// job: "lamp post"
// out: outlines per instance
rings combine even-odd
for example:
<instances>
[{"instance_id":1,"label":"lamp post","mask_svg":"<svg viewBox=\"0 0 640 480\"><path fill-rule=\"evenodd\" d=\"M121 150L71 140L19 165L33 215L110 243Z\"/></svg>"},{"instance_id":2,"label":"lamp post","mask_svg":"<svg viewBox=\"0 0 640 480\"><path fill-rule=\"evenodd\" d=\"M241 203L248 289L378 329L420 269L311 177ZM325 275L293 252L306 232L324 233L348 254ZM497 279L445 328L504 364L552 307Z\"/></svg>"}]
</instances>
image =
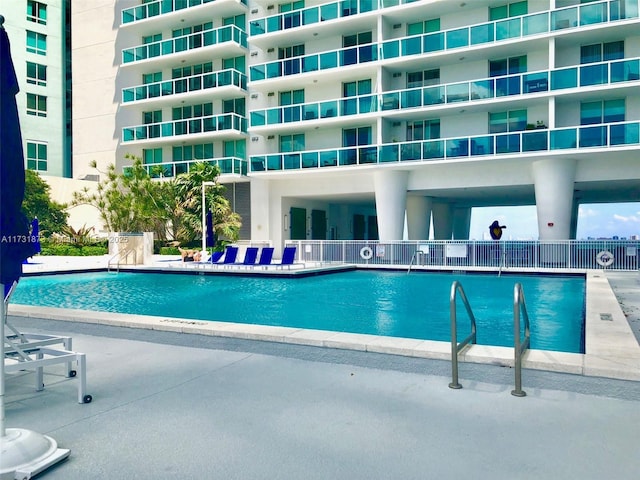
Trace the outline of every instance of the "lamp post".
<instances>
[{"instance_id":1,"label":"lamp post","mask_svg":"<svg viewBox=\"0 0 640 480\"><path fill-rule=\"evenodd\" d=\"M202 192L202 251L205 252L207 248L206 241L206 233L207 229L206 220L206 199L205 194L206 186L213 186L217 183L213 181L203 181L201 186Z\"/></svg>"}]
</instances>

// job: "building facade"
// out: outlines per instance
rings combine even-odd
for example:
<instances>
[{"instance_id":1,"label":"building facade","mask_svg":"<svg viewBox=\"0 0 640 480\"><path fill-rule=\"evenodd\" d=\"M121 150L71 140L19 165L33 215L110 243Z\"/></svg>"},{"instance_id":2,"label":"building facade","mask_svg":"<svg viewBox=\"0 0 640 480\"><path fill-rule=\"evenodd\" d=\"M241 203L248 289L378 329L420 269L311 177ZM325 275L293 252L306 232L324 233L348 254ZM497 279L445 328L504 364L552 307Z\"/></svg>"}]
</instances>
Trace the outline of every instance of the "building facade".
<instances>
[{"instance_id":1,"label":"building facade","mask_svg":"<svg viewBox=\"0 0 640 480\"><path fill-rule=\"evenodd\" d=\"M272 241L277 247L289 239L468 239L472 207L536 205L540 240L575 238L579 203L638 201L640 194L640 26L637 0L536 0L509 2L493 0L350 0L337 2L252 0L178 0L132 1L97 0L81 3L73 10L74 170L81 173L90 159L126 167L126 153L141 157L152 175L166 178L187 170L192 162L205 160L219 165L234 206L243 218L243 238Z\"/></svg>"},{"instance_id":2,"label":"building facade","mask_svg":"<svg viewBox=\"0 0 640 480\"><path fill-rule=\"evenodd\" d=\"M71 95L70 34L70 2L63 0L36 1L32 0L0 0L0 12L5 18L5 26L11 43L12 57L19 82L20 91L17 97L24 147L26 167L45 175L70 178L72 174L71 111Z\"/></svg>"}]
</instances>

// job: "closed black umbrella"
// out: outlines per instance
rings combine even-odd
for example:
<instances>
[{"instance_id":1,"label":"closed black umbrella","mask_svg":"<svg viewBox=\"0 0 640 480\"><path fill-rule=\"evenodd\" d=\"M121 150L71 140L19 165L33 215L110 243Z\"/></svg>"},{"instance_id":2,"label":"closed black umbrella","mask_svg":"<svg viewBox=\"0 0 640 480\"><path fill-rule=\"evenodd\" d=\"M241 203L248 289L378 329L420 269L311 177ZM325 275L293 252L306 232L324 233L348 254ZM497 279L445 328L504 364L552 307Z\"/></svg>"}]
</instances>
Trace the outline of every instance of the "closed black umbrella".
<instances>
[{"instance_id":1,"label":"closed black umbrella","mask_svg":"<svg viewBox=\"0 0 640 480\"><path fill-rule=\"evenodd\" d=\"M21 133L15 96L19 90L16 75L11 57L9 39L3 26L4 18L0 14L0 282L3 295L0 304L0 474L3 478L29 478L70 455L70 450L57 448L57 443L50 437L29 430L16 428L5 428L4 408L5 390L5 299L13 283L19 279L22 273L22 262L29 256L33 246L29 234L29 222L21 210L25 189L24 159Z\"/></svg>"},{"instance_id":2,"label":"closed black umbrella","mask_svg":"<svg viewBox=\"0 0 640 480\"><path fill-rule=\"evenodd\" d=\"M216 236L214 232L213 221L213 217L212 213L209 209L206 214L206 247L215 247L216 240Z\"/></svg>"}]
</instances>

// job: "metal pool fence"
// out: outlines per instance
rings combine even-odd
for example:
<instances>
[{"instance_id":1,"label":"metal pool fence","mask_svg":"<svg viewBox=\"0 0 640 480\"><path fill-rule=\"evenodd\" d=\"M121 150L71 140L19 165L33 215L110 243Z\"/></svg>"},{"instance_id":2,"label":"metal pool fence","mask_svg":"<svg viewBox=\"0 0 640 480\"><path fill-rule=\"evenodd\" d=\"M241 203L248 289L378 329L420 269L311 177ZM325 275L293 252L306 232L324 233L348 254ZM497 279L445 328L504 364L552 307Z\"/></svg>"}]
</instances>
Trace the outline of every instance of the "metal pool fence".
<instances>
[{"instance_id":1,"label":"metal pool fence","mask_svg":"<svg viewBox=\"0 0 640 480\"><path fill-rule=\"evenodd\" d=\"M465 241L461 240L443 241L434 240L389 242L362 240L345 241L335 240L287 240L285 244L297 246L297 260L301 262L346 263L362 266L388 267L425 267L434 269L455 270L473 269L498 271L511 269L552 270L584 270L589 269L638 270L640 254L640 240L587 240L547 241Z\"/></svg>"}]
</instances>

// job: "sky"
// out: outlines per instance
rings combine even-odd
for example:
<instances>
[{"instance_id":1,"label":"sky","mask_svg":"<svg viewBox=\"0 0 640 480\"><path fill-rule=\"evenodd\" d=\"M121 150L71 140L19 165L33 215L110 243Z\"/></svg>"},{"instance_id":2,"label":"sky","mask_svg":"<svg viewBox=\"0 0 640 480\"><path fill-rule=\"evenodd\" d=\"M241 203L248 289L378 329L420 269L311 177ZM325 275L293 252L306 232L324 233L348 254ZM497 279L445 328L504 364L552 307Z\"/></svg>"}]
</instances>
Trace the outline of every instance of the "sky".
<instances>
[{"instance_id":1,"label":"sky","mask_svg":"<svg viewBox=\"0 0 640 480\"><path fill-rule=\"evenodd\" d=\"M614 204L580 204L576 239L599 238L610 238L614 236L621 238L628 238L632 235L640 235L640 203L618 203ZM507 226L502 238L506 240L538 240L537 214L535 206L527 206L525 207L498 207L476 208L472 209L470 232L470 239L489 239L489 226L494 220L498 220L500 224Z\"/></svg>"}]
</instances>

